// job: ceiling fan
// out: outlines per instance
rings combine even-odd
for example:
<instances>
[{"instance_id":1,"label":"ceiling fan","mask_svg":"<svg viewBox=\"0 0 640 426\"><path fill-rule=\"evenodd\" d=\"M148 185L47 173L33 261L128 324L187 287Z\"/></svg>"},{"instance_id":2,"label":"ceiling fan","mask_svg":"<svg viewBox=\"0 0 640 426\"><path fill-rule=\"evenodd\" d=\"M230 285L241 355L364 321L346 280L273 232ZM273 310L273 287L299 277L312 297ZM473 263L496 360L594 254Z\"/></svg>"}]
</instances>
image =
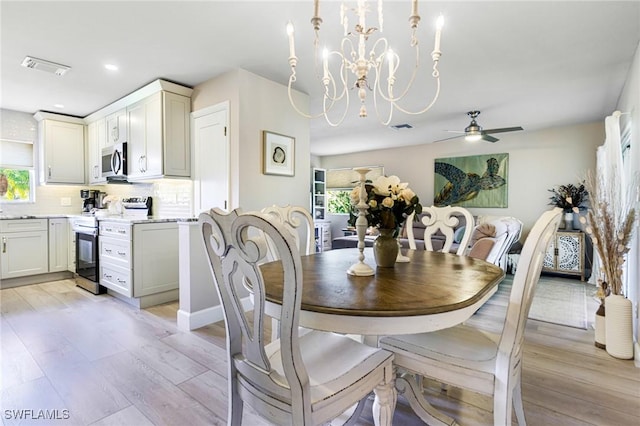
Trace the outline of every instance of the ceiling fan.
<instances>
[{"instance_id":1,"label":"ceiling fan","mask_svg":"<svg viewBox=\"0 0 640 426\"><path fill-rule=\"evenodd\" d=\"M481 139L490 142L496 142L500 139L491 136L491 134L524 130L521 126L516 127L500 128L483 130L483 128L477 123L476 119L480 113L480 111L470 111L466 113L471 119L470 125L466 127L463 132L447 130L447 132L465 134L465 140L471 142L477 141ZM460 136L455 136L453 137L439 140L435 142L443 141L455 138Z\"/></svg>"}]
</instances>

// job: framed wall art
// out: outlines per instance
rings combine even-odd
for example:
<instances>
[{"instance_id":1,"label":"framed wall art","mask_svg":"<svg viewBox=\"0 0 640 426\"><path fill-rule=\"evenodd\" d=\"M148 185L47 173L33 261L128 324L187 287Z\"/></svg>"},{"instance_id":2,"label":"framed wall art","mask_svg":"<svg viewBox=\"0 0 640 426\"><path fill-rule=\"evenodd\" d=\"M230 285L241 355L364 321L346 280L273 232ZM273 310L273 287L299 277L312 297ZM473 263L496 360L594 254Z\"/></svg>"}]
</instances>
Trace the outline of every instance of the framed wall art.
<instances>
[{"instance_id":1,"label":"framed wall art","mask_svg":"<svg viewBox=\"0 0 640 426\"><path fill-rule=\"evenodd\" d=\"M295 172L295 138L268 131L263 131L263 173L271 175L294 176Z\"/></svg>"},{"instance_id":2,"label":"framed wall art","mask_svg":"<svg viewBox=\"0 0 640 426\"><path fill-rule=\"evenodd\" d=\"M501 208L508 207L508 153L496 154L434 159L434 205L440 207L450 205L466 207Z\"/></svg>"}]
</instances>

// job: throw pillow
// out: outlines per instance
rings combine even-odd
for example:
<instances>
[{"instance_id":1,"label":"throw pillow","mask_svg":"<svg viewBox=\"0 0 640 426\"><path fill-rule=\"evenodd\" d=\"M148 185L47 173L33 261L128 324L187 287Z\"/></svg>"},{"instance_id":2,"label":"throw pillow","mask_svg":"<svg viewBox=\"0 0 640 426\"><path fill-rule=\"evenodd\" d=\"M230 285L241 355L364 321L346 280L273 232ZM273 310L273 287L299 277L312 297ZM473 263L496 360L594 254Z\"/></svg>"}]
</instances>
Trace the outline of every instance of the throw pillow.
<instances>
[{"instance_id":1,"label":"throw pillow","mask_svg":"<svg viewBox=\"0 0 640 426\"><path fill-rule=\"evenodd\" d=\"M463 226L459 228L454 232L454 238L453 236L454 243L459 244L461 241L464 235L466 226Z\"/></svg>"}]
</instances>

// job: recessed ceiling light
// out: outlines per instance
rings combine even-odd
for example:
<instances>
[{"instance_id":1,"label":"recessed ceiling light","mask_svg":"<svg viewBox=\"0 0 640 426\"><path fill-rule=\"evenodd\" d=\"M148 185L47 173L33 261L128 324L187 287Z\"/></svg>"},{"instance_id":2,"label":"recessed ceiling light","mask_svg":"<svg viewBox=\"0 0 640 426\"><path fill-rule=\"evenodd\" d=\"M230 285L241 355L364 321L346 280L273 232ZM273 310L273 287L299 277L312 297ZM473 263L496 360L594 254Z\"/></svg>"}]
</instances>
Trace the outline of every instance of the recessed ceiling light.
<instances>
[{"instance_id":1,"label":"recessed ceiling light","mask_svg":"<svg viewBox=\"0 0 640 426\"><path fill-rule=\"evenodd\" d=\"M113 71L117 71L119 67L113 64L105 64L104 67L108 70Z\"/></svg>"},{"instance_id":2,"label":"recessed ceiling light","mask_svg":"<svg viewBox=\"0 0 640 426\"><path fill-rule=\"evenodd\" d=\"M56 108L63 109L64 107L64 105L62 104L54 104L53 106Z\"/></svg>"}]
</instances>

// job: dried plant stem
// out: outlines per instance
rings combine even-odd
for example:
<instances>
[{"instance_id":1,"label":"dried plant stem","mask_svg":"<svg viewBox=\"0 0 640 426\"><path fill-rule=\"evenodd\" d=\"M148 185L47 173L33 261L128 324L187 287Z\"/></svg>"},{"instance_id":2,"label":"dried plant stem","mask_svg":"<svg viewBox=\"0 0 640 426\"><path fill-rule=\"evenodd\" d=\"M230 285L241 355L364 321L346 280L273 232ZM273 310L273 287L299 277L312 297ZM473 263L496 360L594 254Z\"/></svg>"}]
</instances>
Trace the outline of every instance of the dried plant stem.
<instances>
[{"instance_id":1,"label":"dried plant stem","mask_svg":"<svg viewBox=\"0 0 640 426\"><path fill-rule=\"evenodd\" d=\"M591 206L587 214L588 225L585 230L591 237L594 246L601 261L601 266L604 279L601 297L607 294L608 290L612 293L618 295L622 294L622 284L623 265L625 261L625 257L628 252L636 218L635 209L631 207L632 194L623 194L619 183L612 179L605 180L602 176L596 176L588 170L585 183L591 198ZM636 178L630 188L634 188L637 184Z\"/></svg>"}]
</instances>

